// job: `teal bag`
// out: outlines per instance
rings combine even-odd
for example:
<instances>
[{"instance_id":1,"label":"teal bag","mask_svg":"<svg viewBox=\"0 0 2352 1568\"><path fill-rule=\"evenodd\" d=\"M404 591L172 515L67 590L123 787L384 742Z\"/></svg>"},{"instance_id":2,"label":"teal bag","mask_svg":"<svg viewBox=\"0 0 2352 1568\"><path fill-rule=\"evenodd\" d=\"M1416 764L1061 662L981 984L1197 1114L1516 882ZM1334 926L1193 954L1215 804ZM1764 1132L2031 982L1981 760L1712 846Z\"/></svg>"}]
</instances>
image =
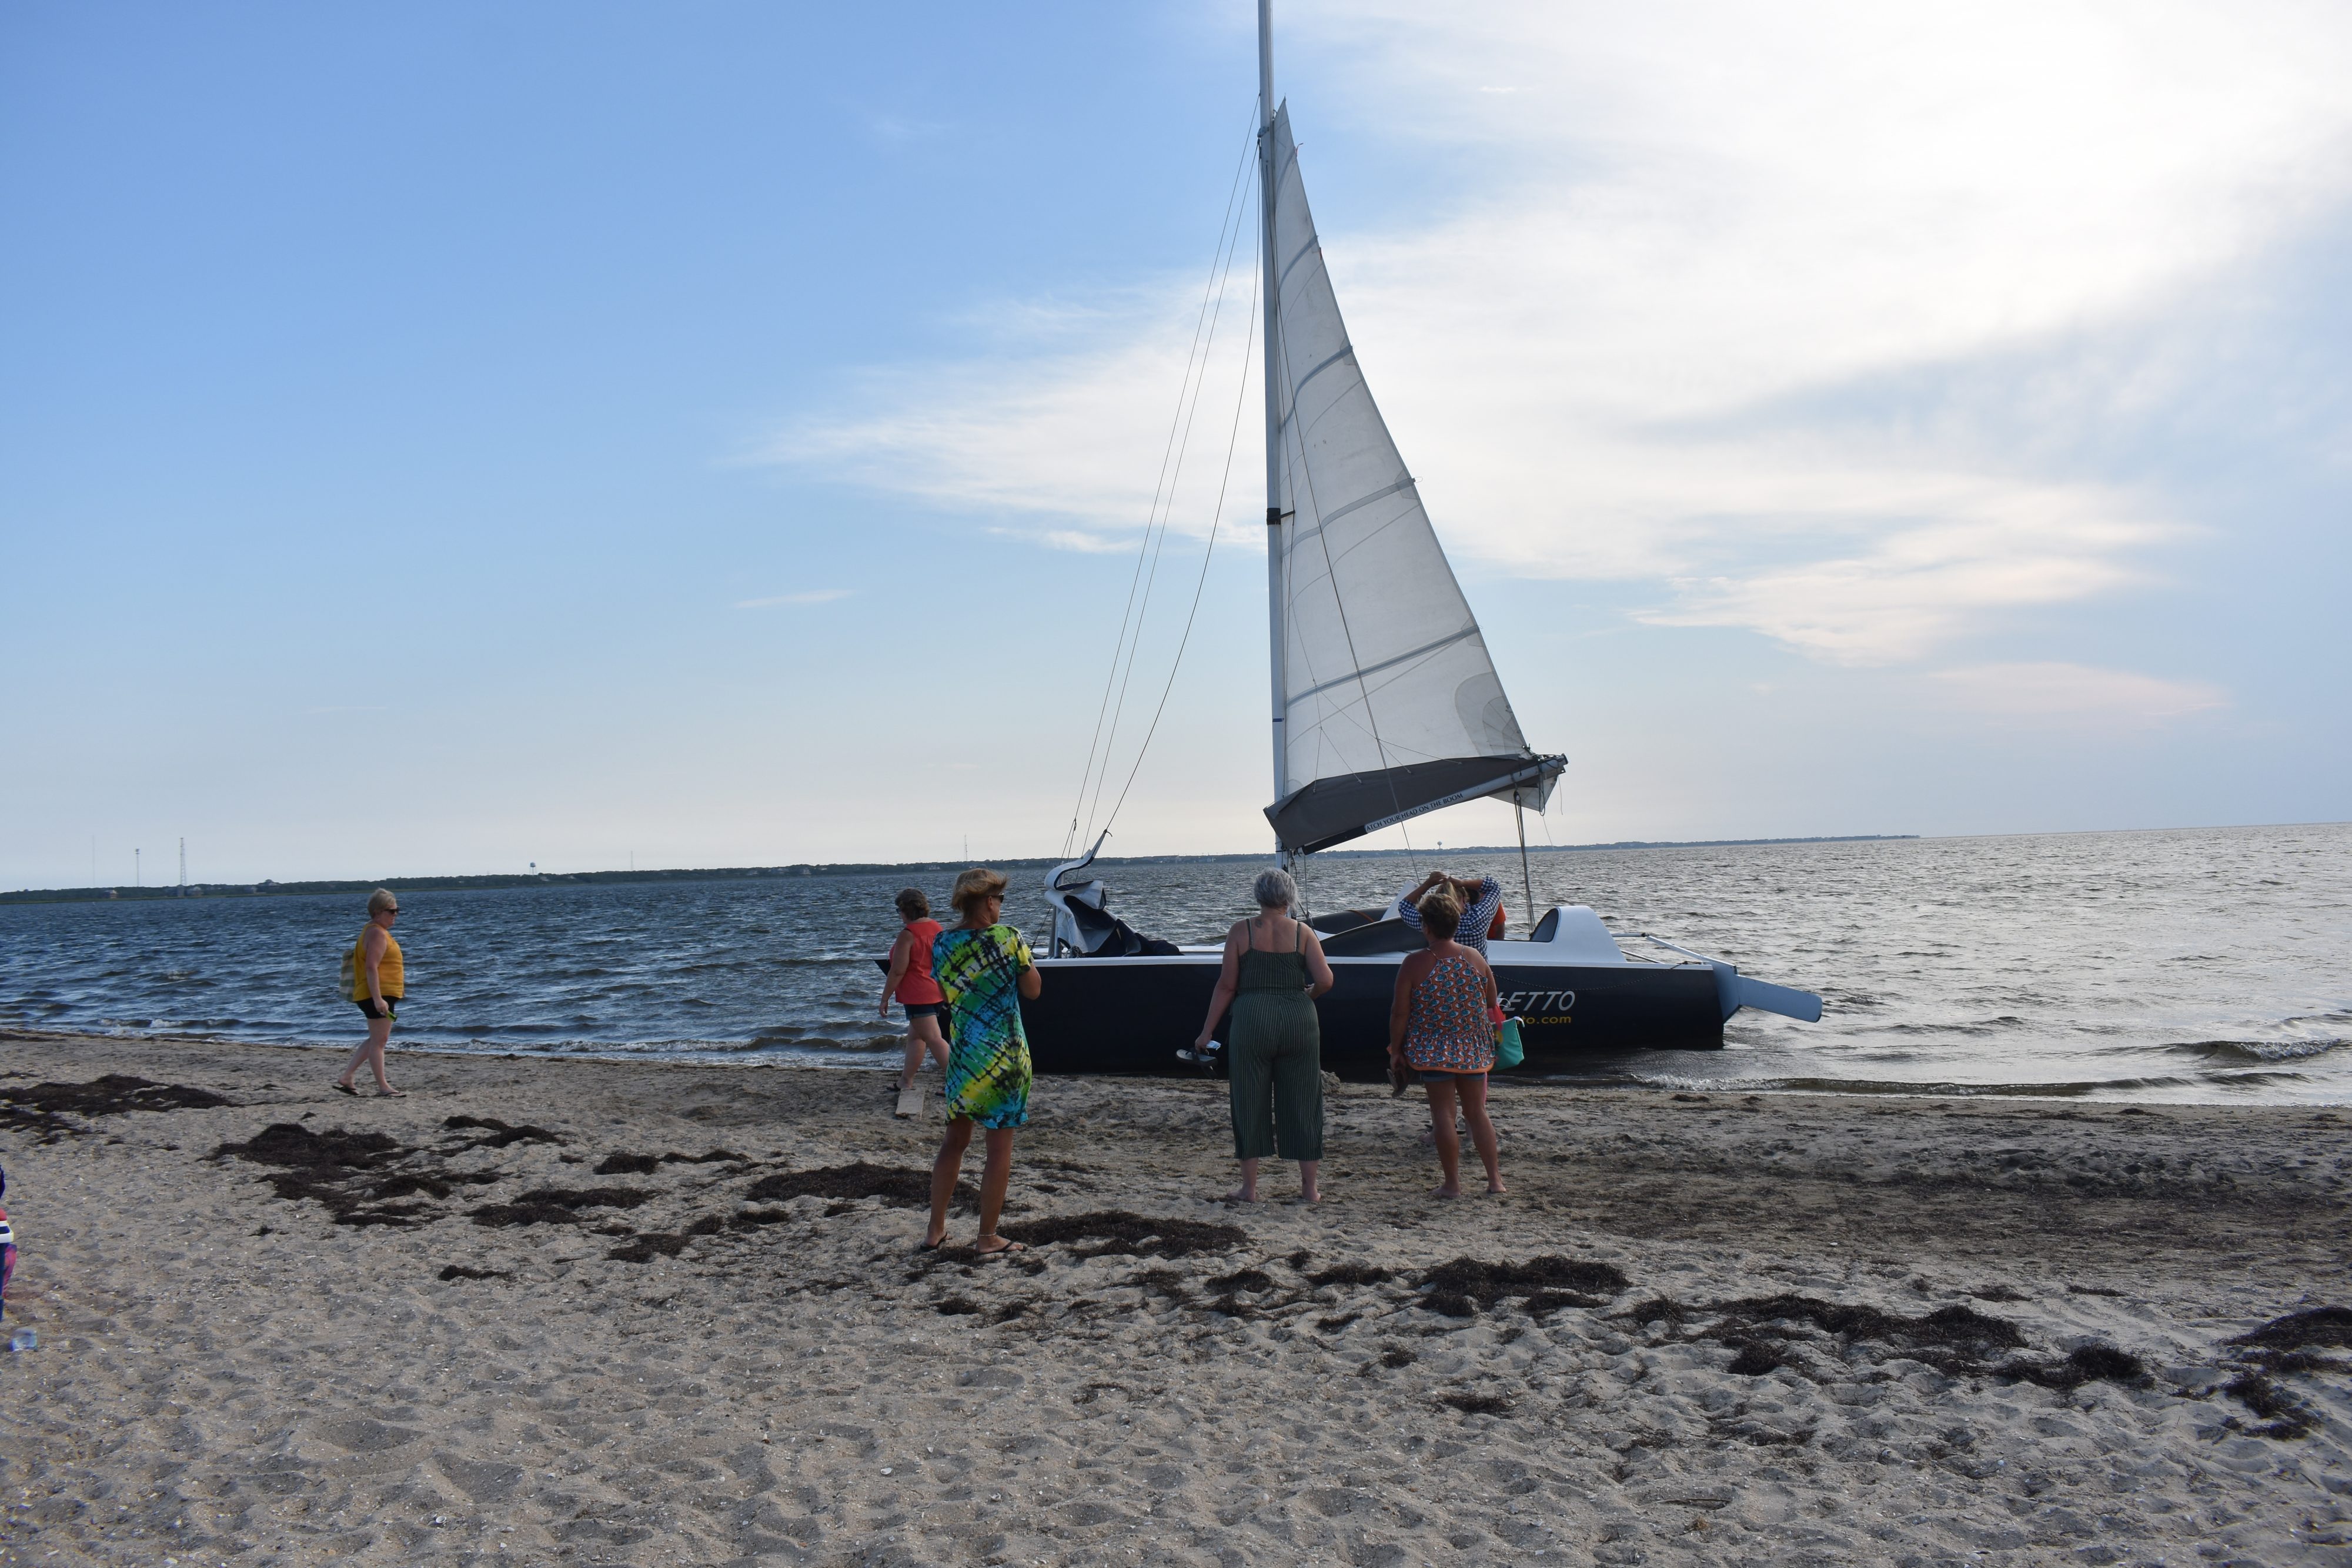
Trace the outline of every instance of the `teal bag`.
<instances>
[{"instance_id":1,"label":"teal bag","mask_svg":"<svg viewBox=\"0 0 2352 1568\"><path fill-rule=\"evenodd\" d=\"M1510 1017L1502 1024L1497 1037L1495 1062L1496 1070L1507 1070L1519 1067L1524 1062L1524 1052L1520 1031L1520 1019Z\"/></svg>"}]
</instances>

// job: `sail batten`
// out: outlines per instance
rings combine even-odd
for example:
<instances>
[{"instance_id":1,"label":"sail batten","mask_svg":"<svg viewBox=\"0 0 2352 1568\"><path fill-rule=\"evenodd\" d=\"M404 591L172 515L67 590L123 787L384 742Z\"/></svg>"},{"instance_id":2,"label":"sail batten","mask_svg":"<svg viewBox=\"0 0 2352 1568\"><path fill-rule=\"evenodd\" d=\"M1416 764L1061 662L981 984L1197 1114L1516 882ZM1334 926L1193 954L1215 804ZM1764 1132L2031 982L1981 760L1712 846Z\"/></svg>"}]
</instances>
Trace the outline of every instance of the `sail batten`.
<instances>
[{"instance_id":1,"label":"sail batten","mask_svg":"<svg viewBox=\"0 0 2352 1568\"><path fill-rule=\"evenodd\" d=\"M1278 646L1279 800L1266 811L1286 851L1307 852L1483 793L1523 800L1546 795L1564 762L1529 749L1411 475L1374 402L1339 311L1306 194L1286 106L1272 115L1268 255L1284 258L1269 299L1269 425L1279 446L1270 465L1270 543L1279 553L1269 575Z\"/></svg>"}]
</instances>

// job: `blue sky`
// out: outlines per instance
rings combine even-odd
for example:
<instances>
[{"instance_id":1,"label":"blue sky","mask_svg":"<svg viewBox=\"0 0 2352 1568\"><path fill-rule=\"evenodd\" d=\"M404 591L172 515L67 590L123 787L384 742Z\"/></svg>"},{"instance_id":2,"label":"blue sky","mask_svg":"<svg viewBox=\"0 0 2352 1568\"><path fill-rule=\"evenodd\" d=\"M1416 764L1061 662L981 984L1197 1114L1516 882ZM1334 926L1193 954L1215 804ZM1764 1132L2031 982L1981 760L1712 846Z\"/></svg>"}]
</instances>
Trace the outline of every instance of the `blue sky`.
<instances>
[{"instance_id":1,"label":"blue sky","mask_svg":"<svg viewBox=\"0 0 2352 1568\"><path fill-rule=\"evenodd\" d=\"M1044 853L1060 848L1255 85L1249 8L1192 2L1125 6L16 5L0 16L0 885L58 885L165 866L183 834L198 879L702 864ZM1874 831L1972 832L2352 817L2346 595L2352 483L2352 17L2329 5L1285 5L1276 63L1349 329L1534 743L1574 760L1542 831L1560 841ZM1113 841L1122 853L1251 849L1266 843L1263 571L1250 411L1189 652ZM1208 536L1242 363L1241 299L1227 308L1132 688L1156 699ZM1509 814L1483 802L1414 825L1416 843L1502 840Z\"/></svg>"}]
</instances>

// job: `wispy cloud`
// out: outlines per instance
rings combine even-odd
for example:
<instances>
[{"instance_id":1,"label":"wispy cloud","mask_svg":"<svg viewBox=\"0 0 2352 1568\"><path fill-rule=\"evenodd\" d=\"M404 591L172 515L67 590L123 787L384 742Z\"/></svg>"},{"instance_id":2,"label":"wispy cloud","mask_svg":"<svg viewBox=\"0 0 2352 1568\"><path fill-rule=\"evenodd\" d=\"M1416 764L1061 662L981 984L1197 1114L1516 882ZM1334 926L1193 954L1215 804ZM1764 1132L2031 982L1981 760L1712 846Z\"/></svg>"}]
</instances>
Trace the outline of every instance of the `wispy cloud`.
<instances>
[{"instance_id":1,"label":"wispy cloud","mask_svg":"<svg viewBox=\"0 0 2352 1568\"><path fill-rule=\"evenodd\" d=\"M1937 672L1932 678L1955 706L2002 718L2049 725L2105 725L2127 727L2150 727L2229 706L2229 695L2209 682L2170 680L2128 671L2099 668L2067 663L2027 663L1980 665Z\"/></svg>"},{"instance_id":2,"label":"wispy cloud","mask_svg":"<svg viewBox=\"0 0 2352 1568\"><path fill-rule=\"evenodd\" d=\"M2278 246L2352 197L2352 11L2282 0L2223 9L2002 0L1898 7L1827 0L1765 12L1717 0L1635 7L1414 4L1314 2L1289 14L1293 48L1346 61L1317 102L1294 102L1312 186L1320 133L1366 146L1402 134L1457 143L1470 185L1443 219L1409 231L1351 233L1344 213L1318 214L1352 338L1450 549L1529 575L1655 581L1654 622L1746 627L1820 657L1851 664L1915 660L2029 612L2147 582L2183 525L2163 495L2117 486L2091 456L2098 435L2198 384L2232 347L2227 331L2177 332ZM949 506L1056 519L1013 530L1054 545L1130 536L1147 510L1198 285L1141 284L1117 308L1010 323L982 359L876 377L861 415L784 431L766 454Z\"/></svg>"},{"instance_id":3,"label":"wispy cloud","mask_svg":"<svg viewBox=\"0 0 2352 1568\"><path fill-rule=\"evenodd\" d=\"M737 601L733 607L740 610L760 609L784 606L810 605L835 601L851 596L854 591L838 588L829 588Z\"/></svg>"}]
</instances>

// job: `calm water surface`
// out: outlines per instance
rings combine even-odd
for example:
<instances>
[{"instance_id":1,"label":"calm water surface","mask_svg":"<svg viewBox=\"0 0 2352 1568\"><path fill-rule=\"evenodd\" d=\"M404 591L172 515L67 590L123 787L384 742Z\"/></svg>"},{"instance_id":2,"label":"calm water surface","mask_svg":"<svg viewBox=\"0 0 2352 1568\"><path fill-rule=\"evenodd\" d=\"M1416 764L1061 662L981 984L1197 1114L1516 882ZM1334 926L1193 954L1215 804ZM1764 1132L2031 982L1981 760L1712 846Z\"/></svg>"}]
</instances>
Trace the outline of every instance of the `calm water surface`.
<instances>
[{"instance_id":1,"label":"calm water surface","mask_svg":"<svg viewBox=\"0 0 2352 1568\"><path fill-rule=\"evenodd\" d=\"M1725 1051L1598 1053L1576 1078L1596 1083L1853 1092L2070 1094L2157 1101L2342 1103L2352 1100L2352 825L1535 854L1537 902L1589 902L1619 931L1648 930L1825 998L1819 1025L1743 1012L1728 1027ZM452 1050L870 1065L896 1041L875 1016L880 977L870 962L895 933L896 875L402 894L408 990L394 1043ZM0 1025L94 1031L196 1033L268 1042L358 1040L360 1015L338 995L338 965L365 918L362 898L336 895L0 907ZM1249 865L1174 862L1109 868L1114 909L1141 930L1181 941L1213 940L1245 906ZM1320 859L1308 892L1318 909L1371 904L1418 877L1406 860ZM1034 873L1021 873L1006 916L1036 932L1046 919ZM1515 915L1522 902L1517 857L1454 857L1446 865L1502 876ZM917 878L942 906L951 871Z\"/></svg>"}]
</instances>

